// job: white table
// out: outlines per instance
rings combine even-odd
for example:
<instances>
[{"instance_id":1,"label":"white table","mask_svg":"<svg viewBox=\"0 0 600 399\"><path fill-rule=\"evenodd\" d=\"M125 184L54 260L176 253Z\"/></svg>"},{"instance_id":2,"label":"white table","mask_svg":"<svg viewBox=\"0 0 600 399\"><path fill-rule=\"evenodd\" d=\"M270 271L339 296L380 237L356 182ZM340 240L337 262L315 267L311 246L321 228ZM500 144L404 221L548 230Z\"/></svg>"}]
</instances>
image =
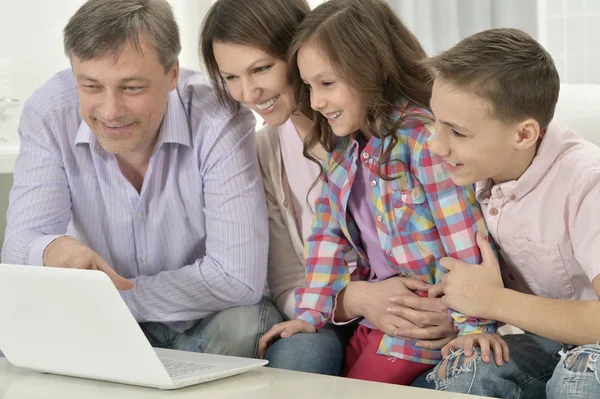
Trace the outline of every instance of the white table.
<instances>
[{"instance_id":1,"label":"white table","mask_svg":"<svg viewBox=\"0 0 600 399\"><path fill-rule=\"evenodd\" d=\"M268 368L263 368L225 379L171 391L167 391L46 374L42 374L14 367L3 357L0 361L0 399L83 399L123 399L127 398L144 399L172 398L177 399L241 399L264 398L282 399L357 398L363 399L376 398L415 399L467 399L475 396L447 393L394 385L369 382Z\"/></svg>"}]
</instances>

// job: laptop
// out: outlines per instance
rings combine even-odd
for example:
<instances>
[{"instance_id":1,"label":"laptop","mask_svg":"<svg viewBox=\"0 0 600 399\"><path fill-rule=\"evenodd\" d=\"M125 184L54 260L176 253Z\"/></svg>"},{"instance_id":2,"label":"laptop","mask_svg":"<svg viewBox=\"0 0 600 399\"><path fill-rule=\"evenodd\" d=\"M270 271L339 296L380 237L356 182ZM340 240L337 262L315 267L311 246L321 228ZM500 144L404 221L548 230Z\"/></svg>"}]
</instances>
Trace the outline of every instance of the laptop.
<instances>
[{"instance_id":1,"label":"laptop","mask_svg":"<svg viewBox=\"0 0 600 399\"><path fill-rule=\"evenodd\" d=\"M240 374L267 364L265 360L179 351L152 347L109 277L101 271L0 264L0 349L12 365L41 372L157 388L165 390L174 389Z\"/></svg>"}]
</instances>

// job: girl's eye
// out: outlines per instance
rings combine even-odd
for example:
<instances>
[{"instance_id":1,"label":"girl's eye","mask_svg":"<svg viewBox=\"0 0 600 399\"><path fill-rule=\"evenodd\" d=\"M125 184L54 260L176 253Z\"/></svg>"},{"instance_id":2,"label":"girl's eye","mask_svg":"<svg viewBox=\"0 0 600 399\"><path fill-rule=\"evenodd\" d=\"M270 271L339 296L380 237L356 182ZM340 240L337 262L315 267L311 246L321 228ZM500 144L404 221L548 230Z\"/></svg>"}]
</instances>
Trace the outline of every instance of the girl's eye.
<instances>
[{"instance_id":1,"label":"girl's eye","mask_svg":"<svg viewBox=\"0 0 600 399\"><path fill-rule=\"evenodd\" d=\"M228 81L231 81L235 79L236 78L237 78L236 76L232 75L228 76L227 75L224 79Z\"/></svg>"},{"instance_id":2,"label":"girl's eye","mask_svg":"<svg viewBox=\"0 0 600 399\"><path fill-rule=\"evenodd\" d=\"M334 82L332 82L326 81L328 82L323 82L322 84L323 86L328 87L334 84Z\"/></svg>"}]
</instances>

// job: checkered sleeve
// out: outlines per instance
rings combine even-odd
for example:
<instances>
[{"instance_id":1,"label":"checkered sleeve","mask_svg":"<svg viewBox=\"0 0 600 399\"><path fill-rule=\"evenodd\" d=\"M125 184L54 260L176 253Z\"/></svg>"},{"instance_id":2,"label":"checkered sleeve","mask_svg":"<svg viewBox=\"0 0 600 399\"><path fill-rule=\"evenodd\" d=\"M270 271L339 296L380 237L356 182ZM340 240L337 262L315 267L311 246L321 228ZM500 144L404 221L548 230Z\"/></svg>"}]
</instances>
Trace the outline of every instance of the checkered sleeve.
<instances>
[{"instance_id":1,"label":"checkered sleeve","mask_svg":"<svg viewBox=\"0 0 600 399\"><path fill-rule=\"evenodd\" d=\"M344 258L345 253L349 252L352 246L341 230L332 210L331 197L331 189L327 181L323 185L322 195L316 202L311 235L308 239L305 248L306 278L306 287L296 288L296 301L295 318L304 320L314 325L318 331L332 316L337 294L345 288L351 280L348 265Z\"/></svg>"},{"instance_id":2,"label":"checkered sleeve","mask_svg":"<svg viewBox=\"0 0 600 399\"><path fill-rule=\"evenodd\" d=\"M475 239L476 231L482 231L487 237L488 233L482 213L476 199L473 185L459 187L453 183L441 157L434 155L429 151L428 144L435 132L433 124L424 123L415 127L411 133L412 155L412 171L424 188L429 206L447 256L462 260L467 263L476 264L481 263L481 255ZM465 316L458 312L450 310L450 315L459 331L459 335L495 332L494 321ZM439 282L445 270L436 262L435 280Z\"/></svg>"}]
</instances>

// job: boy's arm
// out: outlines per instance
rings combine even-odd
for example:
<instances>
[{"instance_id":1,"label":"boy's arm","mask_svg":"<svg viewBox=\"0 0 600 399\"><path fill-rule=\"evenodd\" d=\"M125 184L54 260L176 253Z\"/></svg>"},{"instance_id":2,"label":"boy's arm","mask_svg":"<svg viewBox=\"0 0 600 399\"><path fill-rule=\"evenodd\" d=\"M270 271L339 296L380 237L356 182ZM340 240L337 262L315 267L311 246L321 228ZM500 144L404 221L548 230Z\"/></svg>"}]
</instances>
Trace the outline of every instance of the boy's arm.
<instances>
[{"instance_id":1,"label":"boy's arm","mask_svg":"<svg viewBox=\"0 0 600 399\"><path fill-rule=\"evenodd\" d=\"M454 184L442 158L433 155L429 150L427 144L433 133L433 125L424 124L416 127L411 134L412 162L412 172L424 188L433 219L438 231L447 256L462 260L467 263L474 264L479 264L481 260L480 252L476 242L476 234L479 230L487 237L488 231L481 211L476 199L473 185L461 187ZM459 336L463 335L495 332L494 321L464 315L451 309L449 313L459 331ZM443 269L438 265L441 274Z\"/></svg>"},{"instance_id":2,"label":"boy's arm","mask_svg":"<svg viewBox=\"0 0 600 399\"><path fill-rule=\"evenodd\" d=\"M490 312L482 316L491 317L552 340L574 345L593 344L600 341L600 300L563 300L544 298L504 289L499 291L497 298L489 297ZM590 280L598 298L600 298L600 222L600 206L600 169L589 171L575 186L571 195L573 199L568 210L568 230L575 257Z\"/></svg>"},{"instance_id":3,"label":"boy's arm","mask_svg":"<svg viewBox=\"0 0 600 399\"><path fill-rule=\"evenodd\" d=\"M502 321L520 328L531 333L559 342L576 345L594 344L600 341L600 300L563 300L546 298L522 293L505 288L502 288L488 300L489 311L484 315ZM600 297L600 275L593 279L592 283L598 297Z\"/></svg>"}]
</instances>

